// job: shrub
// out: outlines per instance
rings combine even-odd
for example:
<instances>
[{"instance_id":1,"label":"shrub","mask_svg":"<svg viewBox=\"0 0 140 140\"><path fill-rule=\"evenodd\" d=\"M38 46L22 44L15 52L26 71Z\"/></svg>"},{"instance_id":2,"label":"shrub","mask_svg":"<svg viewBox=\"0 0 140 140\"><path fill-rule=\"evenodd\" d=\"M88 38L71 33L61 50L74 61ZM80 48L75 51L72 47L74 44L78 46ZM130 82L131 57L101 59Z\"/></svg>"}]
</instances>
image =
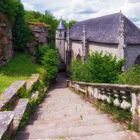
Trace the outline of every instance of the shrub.
<instances>
[{"instance_id":1,"label":"shrub","mask_svg":"<svg viewBox=\"0 0 140 140\"><path fill-rule=\"evenodd\" d=\"M43 58L46 52L48 51L49 47L46 45L40 45L39 47L38 45L37 55L36 53L37 61L39 64L42 64Z\"/></svg>"},{"instance_id":2,"label":"shrub","mask_svg":"<svg viewBox=\"0 0 140 140\"><path fill-rule=\"evenodd\" d=\"M87 82L90 81L89 73L87 71L87 63L84 63L80 60L73 60L69 69L70 75L71 75L71 79L77 81L83 81Z\"/></svg>"},{"instance_id":3,"label":"shrub","mask_svg":"<svg viewBox=\"0 0 140 140\"><path fill-rule=\"evenodd\" d=\"M51 81L55 79L57 75L59 67L59 65L60 63L58 50L50 48L51 49L48 49L46 53L45 53L43 58L42 63L46 72L45 73L45 80L47 81Z\"/></svg>"},{"instance_id":4,"label":"shrub","mask_svg":"<svg viewBox=\"0 0 140 140\"><path fill-rule=\"evenodd\" d=\"M121 84L132 84L132 85L136 84L140 84L140 66L134 65L136 66L131 67L128 71L124 72L120 75L119 74L118 81L117 82Z\"/></svg>"},{"instance_id":5,"label":"shrub","mask_svg":"<svg viewBox=\"0 0 140 140\"><path fill-rule=\"evenodd\" d=\"M78 60L73 61L71 65L70 70L72 80L82 81L89 82L107 83L112 83L116 81L118 77L118 76L121 72L122 67L124 63L124 61L122 60L117 60L117 58L112 56L111 54L106 54L95 52L90 55L84 63Z\"/></svg>"},{"instance_id":6,"label":"shrub","mask_svg":"<svg viewBox=\"0 0 140 140\"><path fill-rule=\"evenodd\" d=\"M118 76L122 71L122 67L124 63L124 61L122 60L116 60L118 59L110 54L106 54L95 52L97 53L93 53L88 57L87 64L87 70L89 74L89 75L91 78L91 82L97 82L102 83L100 82L107 83L112 83L116 81Z\"/></svg>"}]
</instances>

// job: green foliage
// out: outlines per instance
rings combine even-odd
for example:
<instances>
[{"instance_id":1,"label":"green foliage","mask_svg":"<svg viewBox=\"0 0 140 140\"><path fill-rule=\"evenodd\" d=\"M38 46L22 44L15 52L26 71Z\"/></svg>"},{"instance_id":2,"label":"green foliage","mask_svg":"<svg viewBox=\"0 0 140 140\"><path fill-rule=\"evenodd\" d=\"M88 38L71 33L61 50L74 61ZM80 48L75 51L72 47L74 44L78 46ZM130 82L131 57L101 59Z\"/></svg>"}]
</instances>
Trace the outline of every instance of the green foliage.
<instances>
[{"instance_id":1,"label":"green foliage","mask_svg":"<svg viewBox=\"0 0 140 140\"><path fill-rule=\"evenodd\" d=\"M29 56L31 55L19 53L15 53L15 54L12 60L6 65L2 67L0 67L0 93L1 93L11 84L15 81L18 80L24 80L28 79L31 75L31 74L36 73L42 73L40 74L44 73L44 70L42 66L37 64L33 63L33 57Z\"/></svg>"},{"instance_id":2,"label":"green foliage","mask_svg":"<svg viewBox=\"0 0 140 140\"><path fill-rule=\"evenodd\" d=\"M73 61L70 67L70 71L72 80L81 81L90 82L107 83L114 83L117 79L118 76L121 72L122 67L124 63L124 61L122 60L117 60L117 58L112 56L111 54L106 54L95 52L97 53L93 53L87 58L86 62L83 63L82 61L78 60Z\"/></svg>"},{"instance_id":3,"label":"green foliage","mask_svg":"<svg viewBox=\"0 0 140 140\"><path fill-rule=\"evenodd\" d=\"M18 2L16 4L16 10L15 8L16 13L15 17L15 21L13 25L12 34L13 32L13 41L15 48L15 49L19 50L23 50L26 46L27 48L27 42L28 44L31 39L32 35L32 34L29 28L25 22L24 15L24 8L22 4Z\"/></svg>"},{"instance_id":4,"label":"green foliage","mask_svg":"<svg viewBox=\"0 0 140 140\"><path fill-rule=\"evenodd\" d=\"M43 58L42 64L43 64L45 71L46 69L45 76L45 80L50 81L54 80L56 77L58 72L58 68L60 63L58 50L50 48L49 50L48 48L48 50L45 54Z\"/></svg>"},{"instance_id":5,"label":"green foliage","mask_svg":"<svg viewBox=\"0 0 140 140\"><path fill-rule=\"evenodd\" d=\"M113 118L118 121L120 122L124 122L128 124L131 122L132 118L131 112L127 110L122 109L117 107L112 104L109 104L102 101L98 101L96 105L100 110L106 113L113 115Z\"/></svg>"},{"instance_id":6,"label":"green foliage","mask_svg":"<svg viewBox=\"0 0 140 140\"><path fill-rule=\"evenodd\" d=\"M14 21L16 12L15 13L16 4L16 0L0 0L0 13L1 13L7 16L12 23Z\"/></svg>"},{"instance_id":7,"label":"green foliage","mask_svg":"<svg viewBox=\"0 0 140 140\"><path fill-rule=\"evenodd\" d=\"M67 28L72 28L73 26L74 25L78 22L74 20L72 20L68 22L66 21L64 21Z\"/></svg>"},{"instance_id":8,"label":"green foliage","mask_svg":"<svg viewBox=\"0 0 140 140\"><path fill-rule=\"evenodd\" d=\"M25 18L26 22L42 22L47 24L51 26L51 31L49 33L50 39L53 40L55 39L55 32L59 22L53 15L53 14L47 11L46 10L45 14L39 13L41 12L30 11L26 11L25 14Z\"/></svg>"},{"instance_id":9,"label":"green foliage","mask_svg":"<svg viewBox=\"0 0 140 140\"><path fill-rule=\"evenodd\" d=\"M138 84L139 86L140 82L140 66L134 65L136 66L131 67L129 70L124 72L120 75L119 74L118 81L116 82L123 84L129 84L133 85Z\"/></svg>"},{"instance_id":10,"label":"green foliage","mask_svg":"<svg viewBox=\"0 0 140 140\"><path fill-rule=\"evenodd\" d=\"M90 76L89 78L89 73L87 71L87 63L85 63L81 60L73 60L69 69L71 77L72 80L77 81L82 81L89 82Z\"/></svg>"},{"instance_id":11,"label":"green foliage","mask_svg":"<svg viewBox=\"0 0 140 140\"><path fill-rule=\"evenodd\" d=\"M18 96L21 98L25 98L29 99L34 91L39 91L39 95L37 99L30 99L28 109L27 107L26 111L23 116L22 120L20 121L20 125L18 129L19 130L23 129L29 120L31 116L35 111L37 107L43 100L46 94L46 90L45 92L44 89L46 86L42 80L39 80L32 88L30 91L26 91L24 90L20 92L23 93Z\"/></svg>"},{"instance_id":12,"label":"green foliage","mask_svg":"<svg viewBox=\"0 0 140 140\"><path fill-rule=\"evenodd\" d=\"M25 15L24 8L21 2L17 0L1 0L0 3L0 13L2 13L6 16L8 17L11 22L12 27L13 41L14 47L19 50L21 50L26 47L28 42L31 40L32 36L32 34L27 25L25 21L24 15L24 13Z\"/></svg>"},{"instance_id":13,"label":"green foliage","mask_svg":"<svg viewBox=\"0 0 140 140\"><path fill-rule=\"evenodd\" d=\"M51 31L49 33L51 41L52 40L56 39L55 38L55 34L57 27L59 23L59 19L58 21L56 18L51 12L47 11L46 10L45 14L39 13L41 12L31 11L26 11L25 14L25 18L26 22L42 22L50 25L51 27ZM67 28L68 27L70 28L77 22L74 20L70 21L69 23L66 21L64 21Z\"/></svg>"},{"instance_id":14,"label":"green foliage","mask_svg":"<svg viewBox=\"0 0 140 140\"><path fill-rule=\"evenodd\" d=\"M37 61L39 64L42 64L43 60L43 58L45 54L48 50L49 48L49 46L44 45L40 45L39 47L38 45L37 55L36 53Z\"/></svg>"}]
</instances>

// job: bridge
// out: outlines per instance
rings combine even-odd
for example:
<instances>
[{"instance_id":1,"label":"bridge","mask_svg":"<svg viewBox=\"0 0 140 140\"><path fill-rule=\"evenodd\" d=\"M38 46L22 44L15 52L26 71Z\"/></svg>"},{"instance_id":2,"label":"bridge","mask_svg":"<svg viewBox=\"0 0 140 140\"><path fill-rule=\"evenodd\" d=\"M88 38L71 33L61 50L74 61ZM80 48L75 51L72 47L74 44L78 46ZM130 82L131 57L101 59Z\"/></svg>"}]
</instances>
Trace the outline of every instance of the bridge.
<instances>
[{"instance_id":1,"label":"bridge","mask_svg":"<svg viewBox=\"0 0 140 140\"><path fill-rule=\"evenodd\" d=\"M66 80L63 75L59 75L57 83L53 89L51 89L45 98L44 102L40 105L35 113L31 118L28 124L25 129L19 132L16 139L19 140L139 140L140 138L139 134L128 130L125 126L117 122L113 121L109 115L104 113L99 110L92 104L87 101L82 99L81 96L77 95L74 91L79 92L86 94L88 93L88 97L93 100L101 100L110 102L110 95L113 94L115 95L114 101L113 101L116 106L126 109L130 108L134 117L138 116L138 113L136 112L137 106L137 93L139 89L138 87L132 87L117 85L107 85L103 84L99 85L100 84L81 83L69 81L66 82ZM127 98L130 98L132 101L132 105L127 102ZM119 97L121 93L122 99L121 104ZM130 96L130 90L133 93Z\"/></svg>"}]
</instances>

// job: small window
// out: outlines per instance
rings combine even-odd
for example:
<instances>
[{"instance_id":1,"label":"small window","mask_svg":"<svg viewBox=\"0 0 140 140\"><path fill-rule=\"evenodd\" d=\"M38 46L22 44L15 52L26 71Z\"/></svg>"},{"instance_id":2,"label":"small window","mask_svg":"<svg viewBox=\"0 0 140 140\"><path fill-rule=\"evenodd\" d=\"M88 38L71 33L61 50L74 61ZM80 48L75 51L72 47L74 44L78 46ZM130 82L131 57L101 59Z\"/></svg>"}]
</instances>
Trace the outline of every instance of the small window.
<instances>
[{"instance_id":1,"label":"small window","mask_svg":"<svg viewBox=\"0 0 140 140\"><path fill-rule=\"evenodd\" d=\"M62 37L62 34L60 32L59 37Z\"/></svg>"},{"instance_id":2,"label":"small window","mask_svg":"<svg viewBox=\"0 0 140 140\"><path fill-rule=\"evenodd\" d=\"M60 44L61 46L61 42L60 40Z\"/></svg>"}]
</instances>

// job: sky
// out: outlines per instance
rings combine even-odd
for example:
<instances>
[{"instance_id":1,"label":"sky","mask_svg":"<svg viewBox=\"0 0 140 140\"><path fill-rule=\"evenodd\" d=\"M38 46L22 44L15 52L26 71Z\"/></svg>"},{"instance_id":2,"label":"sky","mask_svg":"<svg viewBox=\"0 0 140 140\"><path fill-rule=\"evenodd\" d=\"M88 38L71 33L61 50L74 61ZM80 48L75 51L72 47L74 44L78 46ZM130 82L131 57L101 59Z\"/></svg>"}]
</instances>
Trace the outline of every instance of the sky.
<instances>
[{"instance_id":1,"label":"sky","mask_svg":"<svg viewBox=\"0 0 140 140\"><path fill-rule=\"evenodd\" d=\"M120 12L120 11L136 24L140 29L140 0L21 0L26 10L32 10L36 11L45 12L46 10L51 12L56 18L60 19L62 15L62 18L68 20L74 20L72 19L79 21L83 20L97 17L109 14Z\"/></svg>"}]
</instances>

